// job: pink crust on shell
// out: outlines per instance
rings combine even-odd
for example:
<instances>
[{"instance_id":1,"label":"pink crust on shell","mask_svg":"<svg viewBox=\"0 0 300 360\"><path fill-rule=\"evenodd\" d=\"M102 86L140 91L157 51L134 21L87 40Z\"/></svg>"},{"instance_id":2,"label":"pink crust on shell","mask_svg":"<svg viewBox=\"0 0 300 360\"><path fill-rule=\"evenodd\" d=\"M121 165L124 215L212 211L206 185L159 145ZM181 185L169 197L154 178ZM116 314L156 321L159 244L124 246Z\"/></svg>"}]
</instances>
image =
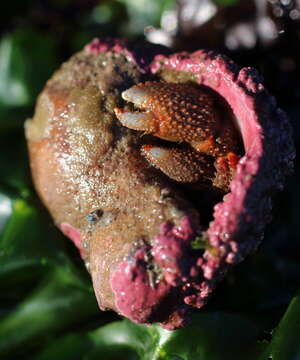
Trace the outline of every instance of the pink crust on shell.
<instances>
[{"instance_id":1,"label":"pink crust on shell","mask_svg":"<svg viewBox=\"0 0 300 360\"><path fill-rule=\"evenodd\" d=\"M111 278L111 286L115 296L116 307L121 314L136 322L154 322L157 318L168 317L161 325L168 329L172 329L182 326L185 320L187 307L185 303L189 293L194 290L193 285L194 285L193 278L198 277L201 270L193 261L190 253L191 249L190 242L194 239L195 235L189 218L186 216L181 219L180 225L176 226L168 222L160 225L160 233L154 239L152 248L148 245L144 245L136 250L133 256L120 263L116 271L113 272ZM151 281L149 277L150 272L149 267L149 255L152 260L152 268L158 265L160 270L157 281ZM176 296L175 308L169 308L173 301L167 301Z\"/></svg>"},{"instance_id":2,"label":"pink crust on shell","mask_svg":"<svg viewBox=\"0 0 300 360\"><path fill-rule=\"evenodd\" d=\"M147 73L150 69L150 62L159 49L161 52L165 53L168 51L164 48L159 46L154 46L150 44L146 48L144 43L142 47L137 43L136 47L124 39L101 39L95 38L89 43L85 46L84 50L89 53L96 55L103 52L108 52L119 53L126 56L129 60L135 64L142 73Z\"/></svg>"},{"instance_id":3,"label":"pink crust on shell","mask_svg":"<svg viewBox=\"0 0 300 360\"><path fill-rule=\"evenodd\" d=\"M187 252L191 241L194 237L194 231L193 231L188 217L182 217L180 225L176 227L170 223L163 223L160 227L160 234L154 238L154 245L152 249L152 254L155 261L161 268L163 272L163 276L165 281L172 286L176 286L184 282L183 278L188 276L187 270L184 274L184 256ZM186 270L190 267L186 266Z\"/></svg>"},{"instance_id":4,"label":"pink crust on shell","mask_svg":"<svg viewBox=\"0 0 300 360\"><path fill-rule=\"evenodd\" d=\"M243 139L245 150L245 154L238 164L236 174L230 185L231 192L224 196L223 202L217 204L214 209L214 218L207 231L209 243L214 250L207 249L203 255L203 259L199 259L204 276L207 280L206 285L206 296L212 291L218 280L222 278L231 265L240 261L249 253L255 250L262 239L265 225L271 220L271 211L272 207L271 198L273 191L283 189L285 176L291 172L295 155L290 126L284 112L278 109L274 98L267 93L256 70L251 68L244 68L240 70L232 61L223 56L200 50L192 54L182 53L169 56L157 55L151 66L152 73L158 73L161 69L166 68L176 71L190 72L194 74L197 82L210 88L223 98L230 106L235 117Z\"/></svg>"},{"instance_id":5,"label":"pink crust on shell","mask_svg":"<svg viewBox=\"0 0 300 360\"><path fill-rule=\"evenodd\" d=\"M151 285L147 270L146 253L145 249L138 249L131 259L123 261L119 264L118 268L113 274L111 278L111 286L115 296L116 307L121 314L136 322L144 322L148 321L154 309L168 293L170 290L171 286L165 282L161 281L159 283L154 289Z\"/></svg>"},{"instance_id":6,"label":"pink crust on shell","mask_svg":"<svg viewBox=\"0 0 300 360\"><path fill-rule=\"evenodd\" d=\"M122 39L104 39L106 40L95 38L89 43L85 46L84 50L89 53L97 55L98 54L102 52L106 52L110 51L112 52L125 54L129 56L132 60L136 60L133 54L127 49L127 41Z\"/></svg>"},{"instance_id":7,"label":"pink crust on shell","mask_svg":"<svg viewBox=\"0 0 300 360\"><path fill-rule=\"evenodd\" d=\"M83 246L82 248L81 240L81 236L78 230L68 223L61 223L60 225L60 229L66 237L68 237L74 244L78 249L82 258L86 257L85 256L85 252Z\"/></svg>"}]
</instances>

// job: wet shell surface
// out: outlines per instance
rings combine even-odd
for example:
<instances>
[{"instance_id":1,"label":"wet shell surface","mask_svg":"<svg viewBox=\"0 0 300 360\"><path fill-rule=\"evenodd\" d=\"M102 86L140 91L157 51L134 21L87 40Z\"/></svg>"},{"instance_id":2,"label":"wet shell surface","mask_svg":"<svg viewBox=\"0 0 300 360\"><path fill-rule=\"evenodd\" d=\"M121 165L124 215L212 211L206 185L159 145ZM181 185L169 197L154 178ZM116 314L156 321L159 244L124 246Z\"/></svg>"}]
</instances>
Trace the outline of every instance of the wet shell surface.
<instances>
[{"instance_id":1,"label":"wet shell surface","mask_svg":"<svg viewBox=\"0 0 300 360\"><path fill-rule=\"evenodd\" d=\"M101 309L112 309L136 322L145 323L160 322L166 329L173 329L186 325L190 308L203 306L218 283L230 268L256 249L262 239L266 224L271 220L272 195L283 188L285 178L292 170L294 150L289 123L283 111L277 108L276 102L265 89L257 72L250 68L239 69L229 58L202 50L192 53L167 54L164 49L146 44L130 44L122 40L107 40L95 39L60 68L47 83L38 99L34 117L25 123L33 180L39 195L58 226L76 245L91 275L96 296ZM148 81L183 84L211 94L223 119L230 121L240 139L239 151L226 192L216 189L211 178L211 167L206 172L202 184L191 184L171 179L165 171L168 158L157 167L140 150L161 146L187 151L194 151L188 143L174 141L169 144L168 138L158 139L152 132L145 135L124 125L117 119L115 109L133 112L133 105L122 98L122 93L131 87ZM223 165L210 158L211 154L198 153L190 157L178 157L179 168L194 169L191 164L197 156L205 157L205 166L212 166L213 171L220 171ZM172 173L176 172L171 158Z\"/></svg>"}]
</instances>

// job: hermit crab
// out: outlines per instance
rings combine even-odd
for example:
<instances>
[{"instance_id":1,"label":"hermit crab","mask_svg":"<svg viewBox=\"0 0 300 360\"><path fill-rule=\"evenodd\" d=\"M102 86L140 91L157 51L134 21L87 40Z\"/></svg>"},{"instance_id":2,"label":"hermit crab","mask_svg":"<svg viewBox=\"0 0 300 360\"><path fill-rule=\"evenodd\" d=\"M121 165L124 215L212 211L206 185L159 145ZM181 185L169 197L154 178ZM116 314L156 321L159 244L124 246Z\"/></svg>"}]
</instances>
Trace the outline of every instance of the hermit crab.
<instances>
[{"instance_id":1,"label":"hermit crab","mask_svg":"<svg viewBox=\"0 0 300 360\"><path fill-rule=\"evenodd\" d=\"M217 284L233 266L256 249L262 239L265 226L271 219L272 195L283 188L285 178L292 170L294 150L289 123L283 111L277 108L275 100L265 89L257 72L250 68L240 69L226 57L202 50L192 53L171 54L163 48L145 44L131 44L123 40L95 39L60 68L47 83L38 99L34 116L25 125L33 180L37 191L58 227L77 246L91 276L100 309L112 309L135 322L151 324L156 321L169 330L185 326L191 307L200 308L206 303Z\"/></svg>"},{"instance_id":2,"label":"hermit crab","mask_svg":"<svg viewBox=\"0 0 300 360\"><path fill-rule=\"evenodd\" d=\"M144 154L152 164L158 167L171 178L180 182L188 182L192 183L210 178L215 185L226 190L228 187L237 163L238 157L237 137L232 122L228 121L226 117L217 112L217 106L212 95L205 91L188 84L160 82L147 82L136 85L121 94L125 100L133 102L139 109L143 109L147 111L137 112L126 111L116 108L115 113L123 125L136 130L143 130L163 139L178 142L189 142L193 148L174 148L170 149L159 146L143 146L142 149ZM216 158L214 172L212 163L212 157ZM203 154L210 155L205 157Z\"/></svg>"}]
</instances>

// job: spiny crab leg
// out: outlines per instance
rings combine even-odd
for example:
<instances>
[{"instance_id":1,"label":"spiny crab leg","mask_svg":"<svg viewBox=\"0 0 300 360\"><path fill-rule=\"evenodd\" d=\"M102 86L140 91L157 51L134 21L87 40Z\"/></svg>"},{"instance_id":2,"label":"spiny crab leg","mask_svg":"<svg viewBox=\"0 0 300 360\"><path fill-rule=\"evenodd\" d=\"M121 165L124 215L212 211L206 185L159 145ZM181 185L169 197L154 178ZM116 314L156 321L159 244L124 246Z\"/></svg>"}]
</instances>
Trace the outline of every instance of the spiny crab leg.
<instances>
[{"instance_id":1,"label":"spiny crab leg","mask_svg":"<svg viewBox=\"0 0 300 360\"><path fill-rule=\"evenodd\" d=\"M210 179L214 185L226 191L227 190L239 157L235 153L237 148L232 124L228 123L226 119L222 120L218 109L215 105L215 98L209 93L192 85L162 82L145 82L133 86L122 93L123 99L134 104L138 111L132 111L116 108L115 113L120 122L126 127L148 133L162 139L174 142L186 143L184 149L147 146L142 149L143 154L151 164L157 167L172 179L182 182L195 182ZM215 161L214 173L211 166L212 159Z\"/></svg>"}]
</instances>

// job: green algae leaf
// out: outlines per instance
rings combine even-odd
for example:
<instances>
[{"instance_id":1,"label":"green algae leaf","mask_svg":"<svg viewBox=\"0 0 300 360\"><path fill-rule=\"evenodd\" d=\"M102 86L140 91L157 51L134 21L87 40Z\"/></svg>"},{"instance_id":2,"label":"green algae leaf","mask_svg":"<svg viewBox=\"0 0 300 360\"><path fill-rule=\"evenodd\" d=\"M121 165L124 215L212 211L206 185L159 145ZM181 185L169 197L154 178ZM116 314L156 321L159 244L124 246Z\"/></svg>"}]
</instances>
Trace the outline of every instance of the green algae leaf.
<instances>
[{"instance_id":1,"label":"green algae leaf","mask_svg":"<svg viewBox=\"0 0 300 360\"><path fill-rule=\"evenodd\" d=\"M119 321L105 326L90 334L91 339L93 340L94 348L86 357L89 360L98 360L101 354L105 354L105 358L110 359L120 359L120 355L125 351L130 356L129 359L154 359L154 354L158 339L156 328L133 323L127 320Z\"/></svg>"},{"instance_id":2,"label":"green algae leaf","mask_svg":"<svg viewBox=\"0 0 300 360\"><path fill-rule=\"evenodd\" d=\"M266 350L263 354L258 360L266 360L270 359L275 360L300 360L300 342L299 338L300 334L300 294L299 296L294 297L276 329L273 332L273 336L271 341Z\"/></svg>"},{"instance_id":3,"label":"green algae leaf","mask_svg":"<svg viewBox=\"0 0 300 360\"><path fill-rule=\"evenodd\" d=\"M37 95L41 90L45 82L56 66L54 43L52 39L47 36L28 30L23 31L16 31L3 37L0 43L0 107L29 106L33 104Z\"/></svg>"},{"instance_id":4,"label":"green algae leaf","mask_svg":"<svg viewBox=\"0 0 300 360\"><path fill-rule=\"evenodd\" d=\"M38 94L42 89L45 83L58 64L56 50L56 45L51 36L42 34L28 29L24 30L18 30L3 36L0 41L0 132L23 127L24 120L32 114L32 108Z\"/></svg>"},{"instance_id":5,"label":"green algae leaf","mask_svg":"<svg viewBox=\"0 0 300 360\"><path fill-rule=\"evenodd\" d=\"M18 196L9 198L5 192L0 190L0 194L2 198L1 206L2 210L1 218L3 223L2 230L0 234L0 289L8 288L13 290L12 283L22 285L26 277L31 279L40 275L39 270L45 267L48 262L59 262L63 260L63 253L58 244L54 235L55 231L49 227L46 221L36 207L30 204L29 201Z\"/></svg>"},{"instance_id":6,"label":"green algae leaf","mask_svg":"<svg viewBox=\"0 0 300 360\"><path fill-rule=\"evenodd\" d=\"M229 360L237 359L252 360L261 350L261 346L257 343L258 329L255 324L240 315L221 312L208 312L195 315L192 324L185 328L170 332L166 334L166 330L160 330L162 340L156 358L160 360L178 359L191 360Z\"/></svg>"},{"instance_id":7,"label":"green algae leaf","mask_svg":"<svg viewBox=\"0 0 300 360\"><path fill-rule=\"evenodd\" d=\"M15 309L0 321L0 357L2 358L8 355L17 354L29 349L33 346L37 346L38 342L44 341L50 338L56 333L69 327L78 325L85 319L98 311L95 299L91 289L74 271L68 271L68 269L56 267L52 269L44 278L40 285L22 302L17 305Z\"/></svg>"},{"instance_id":8,"label":"green algae leaf","mask_svg":"<svg viewBox=\"0 0 300 360\"><path fill-rule=\"evenodd\" d=\"M86 358L85 355L93 348L93 344L89 334L87 333L71 333L56 339L45 347L40 353L30 359L33 360L50 360L54 359L73 360L81 360Z\"/></svg>"},{"instance_id":9,"label":"green algae leaf","mask_svg":"<svg viewBox=\"0 0 300 360\"><path fill-rule=\"evenodd\" d=\"M13 210L13 202L11 198L6 193L0 192L0 233L1 233L5 226L8 220L12 214Z\"/></svg>"},{"instance_id":10,"label":"green algae leaf","mask_svg":"<svg viewBox=\"0 0 300 360\"><path fill-rule=\"evenodd\" d=\"M13 107L7 107L0 103L0 132L3 134L11 132L13 130L18 129L18 128L23 130L24 120L30 116L31 116L32 112L31 108L25 107L27 106Z\"/></svg>"},{"instance_id":11,"label":"green algae leaf","mask_svg":"<svg viewBox=\"0 0 300 360\"><path fill-rule=\"evenodd\" d=\"M165 330L157 325L149 326L133 323L127 320L114 322L99 329L85 334L74 334L68 335L56 341L55 345L46 349L34 358L34 360L49 360L54 358L69 359L79 359L94 360L102 358L109 359L168 360L231 360L238 359L253 360L262 349L261 344L257 343L258 329L252 322L238 315L220 312L212 313L199 313L195 315L191 324L183 329L172 331Z\"/></svg>"},{"instance_id":12,"label":"green algae leaf","mask_svg":"<svg viewBox=\"0 0 300 360\"><path fill-rule=\"evenodd\" d=\"M134 324L127 320L123 320L114 322L92 331L84 333L74 333L66 335L56 340L54 344L49 346L33 358L33 360L50 360L56 358L67 360L81 360L79 359L92 360L102 359L109 360L117 360L121 359L128 360L149 359L154 359L155 348L159 340L159 336L155 327L148 327L144 325Z\"/></svg>"},{"instance_id":13,"label":"green algae leaf","mask_svg":"<svg viewBox=\"0 0 300 360\"><path fill-rule=\"evenodd\" d=\"M29 192L30 184L30 175L28 159L27 152L27 148L22 128L22 133L18 131L13 131L0 138L0 172L1 176L0 181L0 188L2 185L16 192L23 192L23 190Z\"/></svg>"},{"instance_id":14,"label":"green algae leaf","mask_svg":"<svg viewBox=\"0 0 300 360\"><path fill-rule=\"evenodd\" d=\"M82 270L77 268L70 259L64 245L64 239L54 227L54 225L49 226L50 219L43 214L43 210L21 195L17 189L0 186L0 282L0 359L17 358L20 354L37 347L70 326L74 326L88 319L92 314L97 315L99 311L88 276Z\"/></svg>"},{"instance_id":15,"label":"green algae leaf","mask_svg":"<svg viewBox=\"0 0 300 360\"><path fill-rule=\"evenodd\" d=\"M24 63L22 60L22 52L19 46L14 43L14 37L7 36L2 39L0 46L0 93L0 97L2 104L13 106L18 106L26 104L29 102L29 94L28 90L26 86L26 77L25 79L26 68Z\"/></svg>"},{"instance_id":16,"label":"green algae leaf","mask_svg":"<svg viewBox=\"0 0 300 360\"><path fill-rule=\"evenodd\" d=\"M198 236L192 241L191 245L192 249L196 250L200 250L207 249L209 244L208 243L207 238L204 236Z\"/></svg>"},{"instance_id":17,"label":"green algae leaf","mask_svg":"<svg viewBox=\"0 0 300 360\"><path fill-rule=\"evenodd\" d=\"M132 0L119 0L120 3L124 4L127 10L128 14L128 23L125 29L128 35L137 35L143 33L144 29L148 26L152 26L159 27L161 18L164 12L170 9L175 4L175 0L162 0L158 1L138 0L140 1Z\"/></svg>"},{"instance_id":18,"label":"green algae leaf","mask_svg":"<svg viewBox=\"0 0 300 360\"><path fill-rule=\"evenodd\" d=\"M124 320L127 330L120 333L116 337L117 340L123 339L123 344L127 344L137 352L138 359L147 360L214 360L253 359L255 355L261 351L261 346L257 342L258 330L255 324L239 315L221 312L195 313L191 324L185 328L173 331L163 329L157 325L149 327L142 325L136 325ZM138 339L137 335L142 333Z\"/></svg>"}]
</instances>

